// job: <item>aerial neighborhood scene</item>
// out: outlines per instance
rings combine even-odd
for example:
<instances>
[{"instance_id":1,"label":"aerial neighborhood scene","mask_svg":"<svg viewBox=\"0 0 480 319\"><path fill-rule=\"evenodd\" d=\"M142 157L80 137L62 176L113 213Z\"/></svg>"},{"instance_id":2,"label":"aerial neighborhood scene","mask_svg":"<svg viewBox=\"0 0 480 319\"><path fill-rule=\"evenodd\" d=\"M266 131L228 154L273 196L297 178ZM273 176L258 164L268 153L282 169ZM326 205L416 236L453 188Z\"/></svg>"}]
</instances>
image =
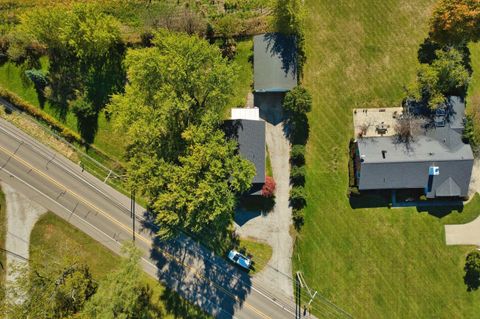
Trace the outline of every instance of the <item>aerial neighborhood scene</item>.
<instances>
[{"instance_id":1,"label":"aerial neighborhood scene","mask_svg":"<svg viewBox=\"0 0 480 319\"><path fill-rule=\"evenodd\" d=\"M297 318L480 318L480 4L478 0L0 0L0 319L167 318L276 319Z\"/></svg>"}]
</instances>

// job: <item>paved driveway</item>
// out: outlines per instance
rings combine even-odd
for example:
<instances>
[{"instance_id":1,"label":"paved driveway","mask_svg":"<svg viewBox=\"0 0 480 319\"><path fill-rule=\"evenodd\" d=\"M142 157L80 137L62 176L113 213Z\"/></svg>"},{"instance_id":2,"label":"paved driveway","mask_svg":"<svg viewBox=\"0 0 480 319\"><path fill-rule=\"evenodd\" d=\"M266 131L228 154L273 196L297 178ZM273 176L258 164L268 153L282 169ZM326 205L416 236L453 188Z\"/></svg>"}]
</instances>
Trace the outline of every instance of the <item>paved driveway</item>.
<instances>
[{"instance_id":1,"label":"paved driveway","mask_svg":"<svg viewBox=\"0 0 480 319\"><path fill-rule=\"evenodd\" d=\"M453 225L445 225L445 233L446 241L447 245L475 245L480 246L480 216L471 222L465 224ZM470 186L470 198L472 198L476 193L480 193L480 161L475 160L473 168Z\"/></svg>"},{"instance_id":2,"label":"paved driveway","mask_svg":"<svg viewBox=\"0 0 480 319\"><path fill-rule=\"evenodd\" d=\"M256 275L255 279L261 281L267 285L273 285L276 289L280 288L288 297L293 297L293 284L291 278L292 271L291 260L293 248L293 240L290 235L291 219L291 209L289 205L289 176L290 172L289 161L290 144L284 134L283 120L283 114L281 106L281 96L277 94L263 94L255 97L255 105L260 108L260 115L266 122L266 141L268 146L274 178L276 182L275 206L271 212L267 213L238 211L236 215L236 225L237 233L243 237L247 236L256 238L266 242L272 247L272 257L263 271Z\"/></svg>"}]
</instances>

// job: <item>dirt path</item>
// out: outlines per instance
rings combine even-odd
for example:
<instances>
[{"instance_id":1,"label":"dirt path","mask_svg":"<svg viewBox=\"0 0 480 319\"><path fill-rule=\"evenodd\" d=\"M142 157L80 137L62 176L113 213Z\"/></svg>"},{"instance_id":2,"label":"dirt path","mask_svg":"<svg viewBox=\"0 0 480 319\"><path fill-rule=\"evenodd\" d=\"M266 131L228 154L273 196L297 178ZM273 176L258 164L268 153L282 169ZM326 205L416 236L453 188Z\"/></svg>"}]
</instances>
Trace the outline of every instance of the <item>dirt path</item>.
<instances>
[{"instance_id":1,"label":"dirt path","mask_svg":"<svg viewBox=\"0 0 480 319\"><path fill-rule=\"evenodd\" d=\"M6 250L28 259L29 253L30 233L39 217L47 211L44 208L32 201L24 195L19 193L14 189L4 182L1 182L2 189L5 195L6 203L7 231L5 246ZM25 261L21 258L11 254L7 254L6 263L7 261L7 282L11 282L15 280L15 278L9 270L8 266L13 262L23 262Z\"/></svg>"}]
</instances>

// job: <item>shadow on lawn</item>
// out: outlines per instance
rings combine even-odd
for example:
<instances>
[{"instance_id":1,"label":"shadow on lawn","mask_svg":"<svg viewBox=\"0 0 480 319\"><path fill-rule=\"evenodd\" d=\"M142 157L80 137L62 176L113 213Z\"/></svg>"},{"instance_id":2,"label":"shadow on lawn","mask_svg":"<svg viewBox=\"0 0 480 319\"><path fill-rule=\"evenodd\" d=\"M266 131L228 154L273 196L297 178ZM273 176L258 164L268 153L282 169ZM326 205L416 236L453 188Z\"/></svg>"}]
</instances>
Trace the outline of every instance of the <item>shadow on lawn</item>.
<instances>
[{"instance_id":1,"label":"shadow on lawn","mask_svg":"<svg viewBox=\"0 0 480 319\"><path fill-rule=\"evenodd\" d=\"M357 195L352 194L349 198L349 202L352 209L369 208L413 207L415 207L419 213L428 213L428 214L438 218L442 218L453 212L462 213L464 206L462 200L444 200L414 201L404 200L397 202L392 207L392 194L388 191L373 190L375 191L363 191ZM412 198L408 196L404 198Z\"/></svg>"},{"instance_id":2,"label":"shadow on lawn","mask_svg":"<svg viewBox=\"0 0 480 319\"><path fill-rule=\"evenodd\" d=\"M177 238L166 240L154 239L154 247L151 251L151 256L158 268L158 279L191 303L216 317L233 318L234 310L242 305L251 289L251 279L249 275L207 249L190 238L180 234ZM172 292L166 292L164 297L167 310L172 313L179 313L187 311L185 304L179 303L180 299L172 297ZM143 228L156 233L156 228L146 213L146 220L143 224ZM193 314L191 318L199 318Z\"/></svg>"},{"instance_id":3,"label":"shadow on lawn","mask_svg":"<svg viewBox=\"0 0 480 319\"><path fill-rule=\"evenodd\" d=\"M349 202L352 209L369 208L373 208L388 207L391 197L390 193L385 191L363 191L358 195L354 195L352 194L349 198Z\"/></svg>"},{"instance_id":4,"label":"shadow on lawn","mask_svg":"<svg viewBox=\"0 0 480 319\"><path fill-rule=\"evenodd\" d=\"M442 206L417 206L417 211L421 213L423 212L427 212L428 214L438 218L442 218L446 216L455 211L459 213L463 212L464 207L462 202L451 202L453 203L448 203L448 205Z\"/></svg>"}]
</instances>

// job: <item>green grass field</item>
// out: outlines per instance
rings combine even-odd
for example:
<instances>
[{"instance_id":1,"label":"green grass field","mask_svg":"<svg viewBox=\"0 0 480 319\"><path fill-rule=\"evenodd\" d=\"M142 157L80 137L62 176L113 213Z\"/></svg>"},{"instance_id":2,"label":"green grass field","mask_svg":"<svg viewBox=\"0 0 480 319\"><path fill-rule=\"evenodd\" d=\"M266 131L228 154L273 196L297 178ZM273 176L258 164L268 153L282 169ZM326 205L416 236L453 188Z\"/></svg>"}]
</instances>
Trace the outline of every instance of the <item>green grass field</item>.
<instances>
[{"instance_id":1,"label":"green grass field","mask_svg":"<svg viewBox=\"0 0 480 319\"><path fill-rule=\"evenodd\" d=\"M306 0L307 26L306 35L307 63L305 67L304 83L313 95L313 110L309 116L310 138L307 147L307 184L308 202L304 226L298 237L293 257L294 269L303 271L308 284L324 296L358 318L477 318L480 292L468 293L463 282L463 267L466 254L472 247L446 247L443 224L462 223L473 219L480 213L480 197L476 197L462 212L454 212L442 218L426 212L419 212L415 209L352 209L346 196L348 183L348 142L352 134L352 107L398 106L404 95L402 87L415 79L418 47L428 33L428 20L434 0L429 0L362 0L350 1ZM321 305L318 301L314 303L314 313L322 317Z\"/></svg>"},{"instance_id":2,"label":"green grass field","mask_svg":"<svg viewBox=\"0 0 480 319\"><path fill-rule=\"evenodd\" d=\"M30 240L30 257L32 261L46 255L45 254L58 257L68 254L74 254L80 261L88 264L93 276L96 280L100 280L109 273L117 268L119 263L120 257L115 254L96 241L52 213L47 213L39 219L32 231ZM173 319L188 318L210 318L198 309L179 297L177 294L164 287L157 281L145 274L143 280L149 284L153 290L153 300L157 301L159 306L164 312L163 318Z\"/></svg>"}]
</instances>

